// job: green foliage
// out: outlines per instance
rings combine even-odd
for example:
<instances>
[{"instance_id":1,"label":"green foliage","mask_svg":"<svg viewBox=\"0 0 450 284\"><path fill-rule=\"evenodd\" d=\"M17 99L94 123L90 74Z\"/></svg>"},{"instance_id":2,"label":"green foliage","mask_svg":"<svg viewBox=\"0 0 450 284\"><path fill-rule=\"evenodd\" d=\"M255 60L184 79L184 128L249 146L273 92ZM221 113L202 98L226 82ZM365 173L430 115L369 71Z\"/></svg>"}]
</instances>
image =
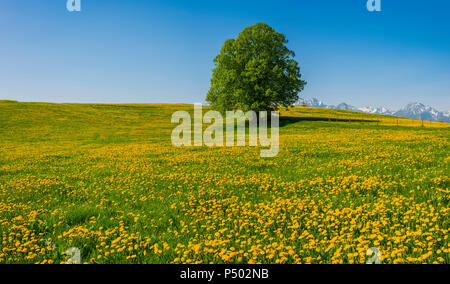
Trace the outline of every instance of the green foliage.
<instances>
[{"instance_id":1,"label":"green foliage","mask_svg":"<svg viewBox=\"0 0 450 284\"><path fill-rule=\"evenodd\" d=\"M206 98L213 108L222 111L239 109L245 111L269 111L281 106L286 107L292 106L298 99L298 93L304 89L306 82L301 79L299 64L294 60L295 54L286 47L287 40L285 36L264 23L259 23L243 30L236 39L230 39L225 42L218 56L214 59L215 67L212 74L211 87Z\"/></svg>"}]
</instances>

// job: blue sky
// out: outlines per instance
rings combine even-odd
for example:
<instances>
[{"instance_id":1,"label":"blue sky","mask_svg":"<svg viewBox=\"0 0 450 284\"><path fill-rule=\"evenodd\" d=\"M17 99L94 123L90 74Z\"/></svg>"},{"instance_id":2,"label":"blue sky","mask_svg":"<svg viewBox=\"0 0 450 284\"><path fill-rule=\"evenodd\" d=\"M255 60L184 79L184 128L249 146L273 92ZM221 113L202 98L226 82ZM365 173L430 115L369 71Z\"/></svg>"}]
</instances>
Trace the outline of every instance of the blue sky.
<instances>
[{"instance_id":1,"label":"blue sky","mask_svg":"<svg viewBox=\"0 0 450 284\"><path fill-rule=\"evenodd\" d=\"M303 77L309 83L301 96L319 98L329 105L345 102L358 106L385 106L396 109L408 103L418 101L435 107L440 110L450 109L450 1L440 0L416 1L381 0L383 12L369 13L366 8L366 0L298 0L294 1L196 0L184 1L122 0L82 0L82 13L69 13L66 9L66 0L1 0L0 5L0 98L24 101L75 102L143 102L193 103L203 101L209 88L209 82L213 66L212 59L216 56L225 40L234 37L244 28L258 22L265 22L286 35L289 40L289 47L294 50L301 65Z\"/></svg>"}]
</instances>

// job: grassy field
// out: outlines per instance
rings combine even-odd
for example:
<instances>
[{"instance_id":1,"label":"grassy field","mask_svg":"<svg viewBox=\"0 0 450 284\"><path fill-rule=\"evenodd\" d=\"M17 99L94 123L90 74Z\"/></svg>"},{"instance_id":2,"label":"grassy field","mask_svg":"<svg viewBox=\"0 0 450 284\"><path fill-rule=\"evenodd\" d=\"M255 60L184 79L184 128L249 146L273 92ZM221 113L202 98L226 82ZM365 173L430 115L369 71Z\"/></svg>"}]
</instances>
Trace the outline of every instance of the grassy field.
<instances>
[{"instance_id":1,"label":"grassy field","mask_svg":"<svg viewBox=\"0 0 450 284\"><path fill-rule=\"evenodd\" d=\"M378 247L382 253L382 263L450 263L449 230L449 168L450 124L419 121L344 111L308 108L298 108L282 113L280 136L280 153L276 158L260 159L260 149L252 147L214 148L174 148L169 137L175 125L170 123L172 112L179 110L194 110L190 105L118 105L21 103L0 100L0 263L64 263L69 259L65 252L70 247L80 247L82 262L89 263L365 263L367 248Z\"/></svg>"}]
</instances>

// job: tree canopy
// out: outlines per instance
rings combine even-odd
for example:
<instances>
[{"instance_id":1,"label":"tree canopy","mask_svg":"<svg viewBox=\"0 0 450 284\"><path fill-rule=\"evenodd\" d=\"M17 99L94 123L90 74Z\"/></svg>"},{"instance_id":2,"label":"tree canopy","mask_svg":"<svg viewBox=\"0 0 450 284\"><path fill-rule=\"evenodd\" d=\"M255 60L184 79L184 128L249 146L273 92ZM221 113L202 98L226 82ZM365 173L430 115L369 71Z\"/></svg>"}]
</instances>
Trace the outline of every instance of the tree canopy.
<instances>
[{"instance_id":1,"label":"tree canopy","mask_svg":"<svg viewBox=\"0 0 450 284\"><path fill-rule=\"evenodd\" d=\"M230 39L225 42L219 54L214 60L215 67L212 73L211 86L206 99L214 109L221 111L233 110L254 111L268 111L273 110L281 106L286 107L292 106L299 99L298 95L307 83L301 79L299 64L294 58L296 54L285 46L288 42L285 36L264 23L258 23L243 30L236 39Z\"/></svg>"}]
</instances>

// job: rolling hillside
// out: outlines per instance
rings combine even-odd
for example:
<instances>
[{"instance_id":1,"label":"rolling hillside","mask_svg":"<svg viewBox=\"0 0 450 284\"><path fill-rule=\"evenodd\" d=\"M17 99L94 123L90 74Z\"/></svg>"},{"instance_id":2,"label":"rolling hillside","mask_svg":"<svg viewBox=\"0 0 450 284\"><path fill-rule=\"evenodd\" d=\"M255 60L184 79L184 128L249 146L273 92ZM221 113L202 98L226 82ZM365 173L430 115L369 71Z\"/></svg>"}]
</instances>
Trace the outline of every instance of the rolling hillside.
<instances>
[{"instance_id":1,"label":"rolling hillside","mask_svg":"<svg viewBox=\"0 0 450 284\"><path fill-rule=\"evenodd\" d=\"M250 147L174 148L169 137L175 125L170 123L171 114L178 110L193 111L191 105L133 104L127 105L22 103L0 100L0 263L59 263L68 261L65 251L72 246L80 248L82 262L97 263L366 263L368 247L378 247L383 254L383 263L449 263L449 168L450 124L415 120L340 110L298 107L290 111L283 111L280 123L280 153L276 158L260 159L259 149Z\"/></svg>"}]
</instances>

